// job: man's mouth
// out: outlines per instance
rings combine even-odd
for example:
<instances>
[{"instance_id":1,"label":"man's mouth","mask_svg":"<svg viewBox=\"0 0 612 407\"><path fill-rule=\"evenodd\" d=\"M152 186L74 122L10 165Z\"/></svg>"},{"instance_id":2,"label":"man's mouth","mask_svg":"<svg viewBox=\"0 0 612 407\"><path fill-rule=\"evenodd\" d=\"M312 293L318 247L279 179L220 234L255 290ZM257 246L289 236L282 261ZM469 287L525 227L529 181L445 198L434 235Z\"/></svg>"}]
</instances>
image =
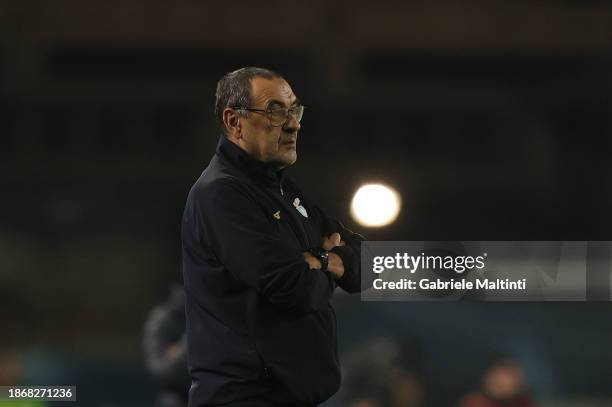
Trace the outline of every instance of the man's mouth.
<instances>
[{"instance_id":1,"label":"man's mouth","mask_svg":"<svg viewBox=\"0 0 612 407\"><path fill-rule=\"evenodd\" d=\"M296 146L296 140L286 140L281 142L281 145L286 146Z\"/></svg>"}]
</instances>

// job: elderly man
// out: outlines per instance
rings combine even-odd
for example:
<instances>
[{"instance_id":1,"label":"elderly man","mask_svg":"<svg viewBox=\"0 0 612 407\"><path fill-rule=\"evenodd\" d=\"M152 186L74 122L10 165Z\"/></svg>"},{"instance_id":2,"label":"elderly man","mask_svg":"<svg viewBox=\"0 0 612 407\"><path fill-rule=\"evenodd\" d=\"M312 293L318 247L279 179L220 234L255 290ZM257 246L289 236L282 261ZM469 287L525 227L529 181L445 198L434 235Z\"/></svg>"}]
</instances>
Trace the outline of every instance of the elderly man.
<instances>
[{"instance_id":1,"label":"elderly man","mask_svg":"<svg viewBox=\"0 0 612 407\"><path fill-rule=\"evenodd\" d=\"M266 69L249 67L226 74L217 84L215 113L222 130L216 153L189 193L183 219L183 265L186 296L188 359L192 381L188 406L315 406L338 391L340 382L335 313L329 302L337 285L349 292L360 291L360 241L364 239L327 216L304 195L293 182L284 176L284 169L297 160L297 137L304 109L288 83L279 75Z\"/></svg>"}]
</instances>

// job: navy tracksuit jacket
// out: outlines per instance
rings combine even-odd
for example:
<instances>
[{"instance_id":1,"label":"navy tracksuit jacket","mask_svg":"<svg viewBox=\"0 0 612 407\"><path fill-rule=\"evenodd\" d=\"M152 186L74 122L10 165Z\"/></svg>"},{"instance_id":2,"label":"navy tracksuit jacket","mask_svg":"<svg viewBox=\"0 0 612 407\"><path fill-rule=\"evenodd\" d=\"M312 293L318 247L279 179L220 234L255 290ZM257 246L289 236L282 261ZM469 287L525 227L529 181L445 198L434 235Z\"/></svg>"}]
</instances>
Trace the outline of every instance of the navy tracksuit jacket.
<instances>
[{"instance_id":1,"label":"navy tracksuit jacket","mask_svg":"<svg viewBox=\"0 0 612 407\"><path fill-rule=\"evenodd\" d=\"M245 406L315 405L327 399L339 389L340 381L335 312L329 302L334 289L339 286L349 292L360 292L360 236L344 228L340 223L329 218L318 208L283 174L256 160L222 135L215 156L190 191L185 208L182 228L183 250L183 268L186 298L188 361L192 382L189 397L189 407L221 405L243 402ZM345 273L340 280L334 281L328 272L310 270L302 255L304 251L321 245L323 237L338 231L347 245L332 250L343 259Z\"/></svg>"}]
</instances>

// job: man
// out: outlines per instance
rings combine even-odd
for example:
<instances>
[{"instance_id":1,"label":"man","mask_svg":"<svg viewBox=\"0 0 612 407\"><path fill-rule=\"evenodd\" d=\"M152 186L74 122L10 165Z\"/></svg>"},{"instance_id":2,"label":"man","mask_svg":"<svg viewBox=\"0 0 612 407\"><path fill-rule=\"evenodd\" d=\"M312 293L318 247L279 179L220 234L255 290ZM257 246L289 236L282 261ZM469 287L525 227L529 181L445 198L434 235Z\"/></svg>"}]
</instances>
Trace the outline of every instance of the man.
<instances>
[{"instance_id":1,"label":"man","mask_svg":"<svg viewBox=\"0 0 612 407\"><path fill-rule=\"evenodd\" d=\"M304 195L284 174L283 170L297 160L297 137L304 109L288 84L280 75L265 69L249 67L226 74L217 84L215 113L223 132L215 156L190 191L185 208L182 233L187 322L188 361L192 380L188 406L315 406L337 392L340 383L335 314L329 302L336 285L349 292L360 291L360 236L349 231L338 222L329 218Z\"/></svg>"},{"instance_id":2,"label":"man","mask_svg":"<svg viewBox=\"0 0 612 407\"><path fill-rule=\"evenodd\" d=\"M150 311L145 323L143 339L143 347L146 365L149 372L159 384L161 388L154 407L185 407L187 403L187 396L190 384L190 379L187 370L186 342L185 333L185 295L181 285L173 285L170 297L163 303L155 307Z\"/></svg>"},{"instance_id":3,"label":"man","mask_svg":"<svg viewBox=\"0 0 612 407\"><path fill-rule=\"evenodd\" d=\"M522 368L516 360L508 357L497 357L491 364L484 374L482 379L481 388L465 396L459 403L459 407L536 407L536 404L532 397L528 388Z\"/></svg>"}]
</instances>

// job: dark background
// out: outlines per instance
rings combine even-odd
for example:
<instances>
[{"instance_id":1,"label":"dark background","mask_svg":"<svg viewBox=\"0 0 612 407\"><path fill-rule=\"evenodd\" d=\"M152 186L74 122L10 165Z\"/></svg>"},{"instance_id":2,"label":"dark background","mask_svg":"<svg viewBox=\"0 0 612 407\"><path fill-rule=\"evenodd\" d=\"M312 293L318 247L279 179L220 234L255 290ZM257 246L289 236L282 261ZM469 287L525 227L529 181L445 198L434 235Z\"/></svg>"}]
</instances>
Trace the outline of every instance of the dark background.
<instances>
[{"instance_id":1,"label":"dark background","mask_svg":"<svg viewBox=\"0 0 612 407\"><path fill-rule=\"evenodd\" d=\"M141 334L146 313L168 295L170 284L181 280L179 225L186 194L213 154L218 137L212 113L215 83L226 71L253 64L281 72L307 107L298 142L299 160L289 173L326 211L373 240L612 240L610 161L612 126L612 4L604 1L338 1L141 2L134 0L96 2L0 1L0 255L0 346L21 355L25 384L77 384L82 406L147 406L155 394L142 363ZM582 405L612 398L610 303L452 304L373 304L339 295L337 299L341 351L375 334L417 336L423 344L431 405L449 405L477 384L486 352L505 351L522 361L537 397L558 406L580 398ZM367 181L382 181L395 187L403 197L401 214L395 224L379 229L360 228L349 217L349 204L356 187Z\"/></svg>"}]
</instances>

